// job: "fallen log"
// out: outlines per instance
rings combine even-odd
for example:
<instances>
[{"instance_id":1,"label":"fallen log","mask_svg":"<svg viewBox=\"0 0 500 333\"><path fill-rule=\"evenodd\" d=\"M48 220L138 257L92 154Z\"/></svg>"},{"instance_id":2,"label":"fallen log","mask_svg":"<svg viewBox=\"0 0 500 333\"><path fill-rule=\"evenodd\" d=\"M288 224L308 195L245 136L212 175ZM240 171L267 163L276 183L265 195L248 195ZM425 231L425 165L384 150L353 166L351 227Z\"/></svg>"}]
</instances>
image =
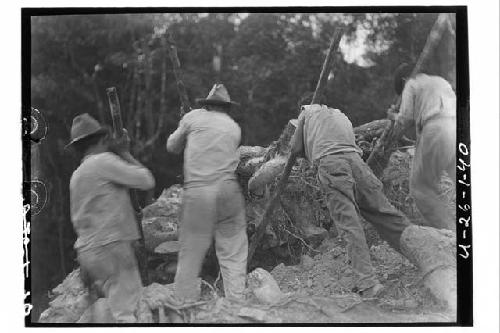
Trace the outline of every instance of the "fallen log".
<instances>
[{"instance_id":1,"label":"fallen log","mask_svg":"<svg viewBox=\"0 0 500 333\"><path fill-rule=\"evenodd\" d=\"M450 311L455 311L457 304L457 276L456 253L456 237L454 233L446 230L439 230L431 227L415 226L410 226L403 231L400 241L402 254L418 267L422 275L422 282L438 300L445 301Z\"/></svg>"},{"instance_id":2,"label":"fallen log","mask_svg":"<svg viewBox=\"0 0 500 333\"><path fill-rule=\"evenodd\" d=\"M386 129L390 124L390 120L386 119L382 119L380 120L376 120L359 126L354 129L356 144L362 149L363 153L363 159L366 160L370 155L377 141L381 136Z\"/></svg>"},{"instance_id":3,"label":"fallen log","mask_svg":"<svg viewBox=\"0 0 500 333\"><path fill-rule=\"evenodd\" d=\"M270 183L274 181L277 176L282 173L287 163L286 157L282 155L279 155L274 158L268 161L261 166L254 174L250 179L248 183L248 190L255 193L260 189L264 188L265 185Z\"/></svg>"}]
</instances>

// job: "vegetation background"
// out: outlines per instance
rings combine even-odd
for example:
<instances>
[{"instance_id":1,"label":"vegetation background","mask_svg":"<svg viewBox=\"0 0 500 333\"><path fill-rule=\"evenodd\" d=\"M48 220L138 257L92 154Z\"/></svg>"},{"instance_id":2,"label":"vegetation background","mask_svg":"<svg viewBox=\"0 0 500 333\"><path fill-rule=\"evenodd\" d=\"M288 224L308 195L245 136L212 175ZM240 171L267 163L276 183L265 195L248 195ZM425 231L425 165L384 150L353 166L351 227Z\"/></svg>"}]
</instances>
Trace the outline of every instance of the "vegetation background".
<instances>
[{"instance_id":1,"label":"vegetation background","mask_svg":"<svg viewBox=\"0 0 500 333\"><path fill-rule=\"evenodd\" d=\"M302 97L314 90L329 41L336 26L342 25L347 27L327 89L325 103L343 111L355 126L384 117L395 96L392 80L393 70L402 62L416 62L437 15L433 13L359 13L353 14L331 13L183 13L133 14L39 16L31 18L31 105L41 111L49 124L48 135L39 148L43 157L39 171L48 187L50 202L31 224L33 319L47 306L48 294L76 265L73 245L76 238L71 224L69 210L69 180L79 161L62 148L69 141L71 121L76 115L87 112L103 123L111 125L105 89L111 86L117 86L125 125L132 139L132 151L153 173L156 179L156 191L141 197L143 204L151 200L172 184L179 183L182 172L182 156L169 155L165 149L166 138L177 126L179 119L179 99L171 64L162 37L167 29L172 32L176 41L185 84L191 101L199 97L205 97L213 84L219 81L225 84L233 100L241 103L240 111L235 117L242 128L243 135L242 144L266 146L278 137L287 121L297 116L297 106ZM448 60L456 57L454 39L447 32L431 60L425 67L426 72L442 75L454 85L455 63Z\"/></svg>"}]
</instances>

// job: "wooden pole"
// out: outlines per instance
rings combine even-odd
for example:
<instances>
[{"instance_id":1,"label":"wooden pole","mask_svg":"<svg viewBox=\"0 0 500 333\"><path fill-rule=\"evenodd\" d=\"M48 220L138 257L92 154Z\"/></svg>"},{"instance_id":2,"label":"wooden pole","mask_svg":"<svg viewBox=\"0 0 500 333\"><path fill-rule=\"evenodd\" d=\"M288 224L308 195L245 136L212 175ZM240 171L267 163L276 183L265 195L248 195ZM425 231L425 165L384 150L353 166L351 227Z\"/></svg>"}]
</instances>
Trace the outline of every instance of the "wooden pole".
<instances>
[{"instance_id":1,"label":"wooden pole","mask_svg":"<svg viewBox=\"0 0 500 333\"><path fill-rule=\"evenodd\" d=\"M139 241L140 247L139 252L139 264L144 286L145 285L149 284L149 278L147 268L147 254L146 252L144 235L142 225L142 211L137 198L137 194L135 190L130 190L131 202L136 213L135 215L140 237ZM113 123L113 132L116 138L120 138L124 134L123 129L123 125L119 100L115 86L106 89Z\"/></svg>"},{"instance_id":2,"label":"wooden pole","mask_svg":"<svg viewBox=\"0 0 500 333\"><path fill-rule=\"evenodd\" d=\"M173 71L175 76L177 89L180 97L181 105L181 109L180 113L181 119L185 113L188 113L191 109L190 103L184 83L182 79L182 74L180 66L180 62L177 53L177 48L171 32L169 31L167 34L166 40L168 48L169 55L173 66Z\"/></svg>"},{"instance_id":3,"label":"wooden pole","mask_svg":"<svg viewBox=\"0 0 500 333\"><path fill-rule=\"evenodd\" d=\"M279 181L275 192L271 199L266 206L265 211L254 235L250 243L247 262L250 263L257 247L265 232L265 230L270 221L271 216L275 207L279 201L280 196L286 185L293 166L295 163L297 156L294 154L290 154L286 165L282 175ZM334 52L337 48L343 33L343 29L338 27L335 31L325 58L322 69L314 95L311 103L313 104L317 103L320 97L323 93L326 87L326 83L333 63L333 56Z\"/></svg>"},{"instance_id":4,"label":"wooden pole","mask_svg":"<svg viewBox=\"0 0 500 333\"><path fill-rule=\"evenodd\" d=\"M387 166L392 152L399 139L403 136L403 132L394 126L394 121L392 120L378 141L377 144L368 158L367 163L371 168L375 175L380 178L384 170ZM424 64L428 59L432 51L438 44L445 29L449 27L448 20L448 14L444 13L441 13L436 20L427 39L424 47L415 66L412 71L410 77L413 77L420 72ZM401 100L401 96L398 96L394 104L396 105L396 109L400 109Z\"/></svg>"},{"instance_id":5,"label":"wooden pole","mask_svg":"<svg viewBox=\"0 0 500 333\"><path fill-rule=\"evenodd\" d=\"M342 28L335 29L334 36L333 36L326 56L324 61L320 75L314 94L312 98L311 104L315 104L318 103L326 87L328 79L334 59L333 55L335 50L337 49L339 43L342 36Z\"/></svg>"}]
</instances>

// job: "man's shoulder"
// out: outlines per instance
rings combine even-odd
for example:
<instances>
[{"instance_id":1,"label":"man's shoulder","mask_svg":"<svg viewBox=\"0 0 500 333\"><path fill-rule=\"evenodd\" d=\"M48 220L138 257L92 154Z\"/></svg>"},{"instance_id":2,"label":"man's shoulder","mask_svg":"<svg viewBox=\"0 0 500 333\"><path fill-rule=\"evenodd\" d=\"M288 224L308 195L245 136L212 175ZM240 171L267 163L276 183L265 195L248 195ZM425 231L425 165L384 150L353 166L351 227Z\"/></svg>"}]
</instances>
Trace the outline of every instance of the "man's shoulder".
<instances>
[{"instance_id":1,"label":"man's shoulder","mask_svg":"<svg viewBox=\"0 0 500 333\"><path fill-rule=\"evenodd\" d=\"M188 115L198 114L200 113L209 112L204 108L196 108L198 109L194 109L187 113L185 114Z\"/></svg>"},{"instance_id":2,"label":"man's shoulder","mask_svg":"<svg viewBox=\"0 0 500 333\"><path fill-rule=\"evenodd\" d=\"M207 112L209 112L202 108L197 108L199 109L194 109L190 111L183 116L183 120L186 121L199 117Z\"/></svg>"},{"instance_id":3,"label":"man's shoulder","mask_svg":"<svg viewBox=\"0 0 500 333\"><path fill-rule=\"evenodd\" d=\"M109 152L103 152L98 154L97 154L92 157L91 163L104 163L115 162L116 160L120 160L120 159L115 153Z\"/></svg>"},{"instance_id":4,"label":"man's shoulder","mask_svg":"<svg viewBox=\"0 0 500 333\"><path fill-rule=\"evenodd\" d=\"M340 109L334 108L328 108L329 111L335 114L336 114L340 115L345 116L345 115Z\"/></svg>"},{"instance_id":5,"label":"man's shoulder","mask_svg":"<svg viewBox=\"0 0 500 333\"><path fill-rule=\"evenodd\" d=\"M329 107L325 105L322 111L330 117L336 118L337 120L340 116L340 118L349 120L349 119L346 114L339 109L333 107Z\"/></svg>"},{"instance_id":6,"label":"man's shoulder","mask_svg":"<svg viewBox=\"0 0 500 333\"><path fill-rule=\"evenodd\" d=\"M417 76L409 80L405 86L405 90L407 90L413 94L429 94L433 95L437 93L440 94L453 94L453 90L449 82L444 78L438 75L418 74Z\"/></svg>"},{"instance_id":7,"label":"man's shoulder","mask_svg":"<svg viewBox=\"0 0 500 333\"><path fill-rule=\"evenodd\" d=\"M341 110L336 108L330 107L326 105L311 105L311 107L303 109L303 110L299 116L299 121L301 117L307 119L305 120L311 119L315 119L318 121L325 121L325 119L332 119L340 117L349 119Z\"/></svg>"},{"instance_id":8,"label":"man's shoulder","mask_svg":"<svg viewBox=\"0 0 500 333\"><path fill-rule=\"evenodd\" d=\"M77 168L72 174L70 180L70 187L72 187L77 183L84 179L88 179L89 175L96 175L103 167L105 165L115 162L112 155L114 155L113 153L106 152L87 156L85 157Z\"/></svg>"},{"instance_id":9,"label":"man's shoulder","mask_svg":"<svg viewBox=\"0 0 500 333\"><path fill-rule=\"evenodd\" d=\"M102 153L96 154L88 157L83 161L79 168L82 172L87 170L98 171L108 166L116 166L123 160L114 153L110 152L104 152Z\"/></svg>"},{"instance_id":10,"label":"man's shoulder","mask_svg":"<svg viewBox=\"0 0 500 333\"><path fill-rule=\"evenodd\" d=\"M308 118L312 116L314 114L323 110L322 106L318 104L312 104L310 105L306 105L302 106L301 111L299 115L299 120L302 118Z\"/></svg>"},{"instance_id":11,"label":"man's shoulder","mask_svg":"<svg viewBox=\"0 0 500 333\"><path fill-rule=\"evenodd\" d=\"M435 86L438 85L449 85L449 82L444 78L438 75L432 75L423 73L419 73L413 78L408 81L415 85Z\"/></svg>"},{"instance_id":12,"label":"man's shoulder","mask_svg":"<svg viewBox=\"0 0 500 333\"><path fill-rule=\"evenodd\" d=\"M69 182L70 189L73 189L75 185L75 184L80 176L80 165L72 174L70 178L70 184Z\"/></svg>"}]
</instances>

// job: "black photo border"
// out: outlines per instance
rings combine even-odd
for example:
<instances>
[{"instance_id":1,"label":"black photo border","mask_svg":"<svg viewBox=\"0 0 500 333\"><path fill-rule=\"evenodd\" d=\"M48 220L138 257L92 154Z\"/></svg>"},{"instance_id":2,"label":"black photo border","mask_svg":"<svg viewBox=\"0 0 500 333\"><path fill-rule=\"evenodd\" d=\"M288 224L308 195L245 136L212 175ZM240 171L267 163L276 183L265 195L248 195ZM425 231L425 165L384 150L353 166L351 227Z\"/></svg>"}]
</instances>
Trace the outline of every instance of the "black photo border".
<instances>
[{"instance_id":1,"label":"black photo border","mask_svg":"<svg viewBox=\"0 0 500 333\"><path fill-rule=\"evenodd\" d=\"M90 324L46 323L32 322L30 314L25 316L25 327L105 327L122 326L145 327L194 326L267 326L299 327L304 326L359 327L414 326L473 326L473 280L470 170L470 120L468 20L467 6L363 6L349 7L343 6L333 7L299 7L101 7L21 8L22 102L21 106L23 166L23 206L31 205L31 153L30 149L32 142L30 137L31 113L31 16L68 15L144 13L173 13L186 12L195 13L199 12L208 13L243 12L254 13L277 12L318 13L318 12L345 13L385 12L392 13L456 13L456 34L457 124L457 184L457 311L456 322L394 323L333 323L329 324L311 323L283 324L125 324ZM24 307L31 305L31 269L29 263L31 256L31 248L28 231L27 238L23 237L23 247L25 251L25 265L27 265L24 284L25 290ZM31 221L31 214L25 212L23 223L29 228ZM463 163L458 165L460 158Z\"/></svg>"}]
</instances>

